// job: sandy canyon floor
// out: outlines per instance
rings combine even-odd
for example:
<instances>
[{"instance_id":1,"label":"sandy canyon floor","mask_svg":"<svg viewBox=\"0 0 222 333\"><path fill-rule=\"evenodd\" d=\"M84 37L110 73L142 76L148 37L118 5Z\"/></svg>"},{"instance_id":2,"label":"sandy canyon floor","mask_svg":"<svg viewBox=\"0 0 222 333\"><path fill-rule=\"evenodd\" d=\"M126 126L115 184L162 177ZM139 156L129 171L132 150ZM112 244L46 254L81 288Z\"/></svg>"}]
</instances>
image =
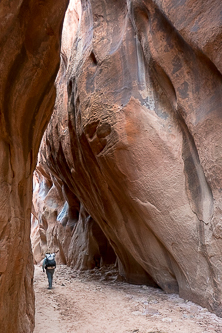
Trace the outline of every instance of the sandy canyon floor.
<instances>
[{"instance_id":1,"label":"sandy canyon floor","mask_svg":"<svg viewBox=\"0 0 222 333\"><path fill-rule=\"evenodd\" d=\"M74 332L83 333L182 333L222 333L222 319L211 313L205 309L189 301L185 301L178 296L173 294L169 295L160 290L144 286L133 285L118 281L116 270L109 272L104 269L95 269L90 272L77 273L68 267L64 266L59 266L56 270L54 278L52 291L47 289L47 278L45 273L43 273L40 267L35 266L35 280L34 280L36 300L36 325L34 333L70 333Z\"/></svg>"}]
</instances>

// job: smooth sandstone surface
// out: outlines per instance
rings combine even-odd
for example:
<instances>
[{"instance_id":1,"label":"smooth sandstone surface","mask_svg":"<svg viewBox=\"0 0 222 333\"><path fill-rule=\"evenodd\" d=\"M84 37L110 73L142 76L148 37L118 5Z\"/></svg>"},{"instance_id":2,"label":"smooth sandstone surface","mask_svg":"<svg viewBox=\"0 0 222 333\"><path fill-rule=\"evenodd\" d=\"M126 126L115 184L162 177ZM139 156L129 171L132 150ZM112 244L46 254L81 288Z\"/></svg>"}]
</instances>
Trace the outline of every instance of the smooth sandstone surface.
<instances>
[{"instance_id":1,"label":"smooth sandstone surface","mask_svg":"<svg viewBox=\"0 0 222 333\"><path fill-rule=\"evenodd\" d=\"M66 204L67 217L59 244L66 241L64 234L69 224L75 223L76 240L68 240L68 245L57 245L61 259L61 249L65 249L66 257L74 267L78 256L78 247L83 246L88 239L80 220L80 206L85 208L85 214L95 221L114 250L118 260L119 273L129 282L147 284L160 287L167 292L178 292L181 297L195 302L222 316L222 284L222 202L221 198L222 182L222 135L221 126L222 104L222 78L221 74L222 42L222 4L220 0L207 2L188 0L107 0L73 1L66 21L62 41L62 59L57 81L57 99L53 115L42 142L37 170L40 188L64 193L53 200L54 224L47 220L47 227L35 242L36 256L54 240L52 236L45 237L48 225L55 225L59 231L59 215ZM42 195L36 190L34 205L50 210ZM36 216L40 224L44 209L40 208ZM87 268L81 259L81 267Z\"/></svg>"},{"instance_id":2,"label":"smooth sandstone surface","mask_svg":"<svg viewBox=\"0 0 222 333\"><path fill-rule=\"evenodd\" d=\"M55 99L55 90L54 83L59 65L60 43L62 26L64 15L68 2L67 0L32 1L18 0L1 0L0 5L0 124L1 129L0 138L0 332L9 333L31 333L34 327L33 260L30 239L30 223L32 200L32 175L35 167L39 147L42 136L51 115Z\"/></svg>"}]
</instances>

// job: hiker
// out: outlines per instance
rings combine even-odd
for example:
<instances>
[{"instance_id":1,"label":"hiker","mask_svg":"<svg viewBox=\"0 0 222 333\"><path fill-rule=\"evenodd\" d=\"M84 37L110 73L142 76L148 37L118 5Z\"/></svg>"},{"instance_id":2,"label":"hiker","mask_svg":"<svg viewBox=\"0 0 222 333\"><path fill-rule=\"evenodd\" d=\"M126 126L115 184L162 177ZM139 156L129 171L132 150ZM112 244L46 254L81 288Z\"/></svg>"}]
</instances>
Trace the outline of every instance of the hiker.
<instances>
[{"instance_id":1,"label":"hiker","mask_svg":"<svg viewBox=\"0 0 222 333\"><path fill-rule=\"evenodd\" d=\"M48 277L48 282L49 284L48 289L52 289L52 284L54 271L56 267L55 254L56 253L53 253L47 252L43 261L42 267L43 271L44 272L46 268L47 279Z\"/></svg>"}]
</instances>

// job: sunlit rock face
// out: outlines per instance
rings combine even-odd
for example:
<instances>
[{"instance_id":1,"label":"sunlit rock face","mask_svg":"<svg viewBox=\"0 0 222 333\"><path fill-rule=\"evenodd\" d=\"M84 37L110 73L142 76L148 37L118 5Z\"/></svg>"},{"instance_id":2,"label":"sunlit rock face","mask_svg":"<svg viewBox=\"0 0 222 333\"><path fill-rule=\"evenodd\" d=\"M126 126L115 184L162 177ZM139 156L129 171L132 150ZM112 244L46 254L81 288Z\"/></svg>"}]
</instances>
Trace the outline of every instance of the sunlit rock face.
<instances>
[{"instance_id":1,"label":"sunlit rock face","mask_svg":"<svg viewBox=\"0 0 222 333\"><path fill-rule=\"evenodd\" d=\"M32 199L32 176L42 135L52 113L55 97L54 81L59 67L60 44L62 24L68 0L33 1L13 0L1 0L0 5L0 125L1 130L0 135L0 331L6 333L29 333L33 331L34 325L33 262L30 243L30 222Z\"/></svg>"},{"instance_id":2,"label":"sunlit rock face","mask_svg":"<svg viewBox=\"0 0 222 333\"><path fill-rule=\"evenodd\" d=\"M71 20L65 31L71 36L63 50L62 61L57 79L57 101L53 116L45 134L41 150L42 164L48 167L52 175L56 175L98 224L113 248L119 260L119 272L130 282L157 285L167 292L179 292L180 296L198 303L221 315L222 267L221 263L222 235L222 151L221 110L222 100L221 69L222 45L221 40L222 34L221 1L206 2L189 0L158 0L154 1L130 0L82 1L75 14L79 18Z\"/></svg>"}]
</instances>

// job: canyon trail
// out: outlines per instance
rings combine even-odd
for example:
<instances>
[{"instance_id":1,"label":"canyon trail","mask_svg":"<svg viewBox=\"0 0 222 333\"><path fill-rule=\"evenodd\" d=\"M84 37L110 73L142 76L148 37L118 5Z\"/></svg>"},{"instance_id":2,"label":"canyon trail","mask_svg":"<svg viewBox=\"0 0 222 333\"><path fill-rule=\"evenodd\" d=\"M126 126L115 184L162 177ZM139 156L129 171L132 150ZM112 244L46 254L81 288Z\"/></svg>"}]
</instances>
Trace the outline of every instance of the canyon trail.
<instances>
[{"instance_id":1,"label":"canyon trail","mask_svg":"<svg viewBox=\"0 0 222 333\"><path fill-rule=\"evenodd\" d=\"M36 325L34 333L118 333L202 333L222 333L222 319L193 303L185 301L174 294L169 295L160 290L144 286L133 285L118 281L116 268L109 272L104 268L78 273L66 266L59 266L56 270L52 291L47 289L47 278L45 274L39 266L35 266L35 277L34 282L36 302Z\"/></svg>"}]
</instances>

